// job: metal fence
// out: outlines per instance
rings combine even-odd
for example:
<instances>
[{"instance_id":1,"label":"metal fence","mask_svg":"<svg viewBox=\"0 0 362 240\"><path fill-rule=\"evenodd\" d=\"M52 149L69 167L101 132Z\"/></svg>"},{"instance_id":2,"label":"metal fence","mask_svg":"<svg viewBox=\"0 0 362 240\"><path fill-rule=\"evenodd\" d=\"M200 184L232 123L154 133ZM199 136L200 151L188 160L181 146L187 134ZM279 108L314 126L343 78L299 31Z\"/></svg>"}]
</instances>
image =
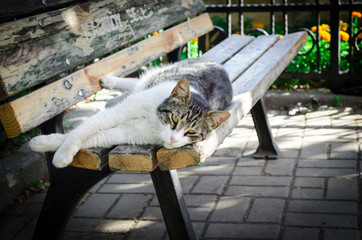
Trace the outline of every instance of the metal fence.
<instances>
[{"instance_id":1,"label":"metal fence","mask_svg":"<svg viewBox=\"0 0 362 240\"><path fill-rule=\"evenodd\" d=\"M286 34L290 31L296 31L303 27L309 30L312 26L300 26L296 29L292 29L289 16L300 14L305 12L310 13L311 19L310 19L314 26L318 26L322 25L321 18L321 13L329 17L330 31L329 29L330 39L328 52L321 52L321 47L319 42L320 32L319 27L317 27L315 34L309 31L313 44L316 62L316 66L313 71L305 72L285 72L279 77L285 79L310 79L318 81L325 80L330 89L335 92L344 93L350 91L354 91L358 88L362 88L361 80L362 66L362 55L358 45L362 34L362 29L353 29L353 23L355 16L351 16L353 12L362 10L362 3L351 0L345 1L336 0L322 1L317 0L313 1L298 1L276 0L264 1L264 4L258 3L254 3L259 1L228 0L220 4L216 4L217 1L204 1L207 5L207 12L221 14L225 19L227 31L229 35L236 30L242 34L246 32L245 25L247 20L244 16L253 13L262 13L269 14L269 23L264 30L264 34ZM348 28L343 30L349 35L348 43L347 56L344 60L348 62L348 69L341 70L340 66L341 54L340 23L342 14L347 20ZM324 54L330 54L328 69L322 69L321 64L321 59ZM279 24L283 27L276 28L276 16L279 16ZM361 58L360 65L356 58ZM238 16L235 21L235 14ZM307 52L309 55L312 51Z\"/></svg>"}]
</instances>

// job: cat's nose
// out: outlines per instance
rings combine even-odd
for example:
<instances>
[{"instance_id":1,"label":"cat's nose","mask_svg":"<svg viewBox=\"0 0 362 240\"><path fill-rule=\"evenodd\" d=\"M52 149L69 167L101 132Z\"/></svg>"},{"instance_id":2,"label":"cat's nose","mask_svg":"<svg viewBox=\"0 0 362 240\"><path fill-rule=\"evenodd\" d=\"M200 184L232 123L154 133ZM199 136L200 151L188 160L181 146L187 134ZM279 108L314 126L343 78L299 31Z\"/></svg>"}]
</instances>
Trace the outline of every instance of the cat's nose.
<instances>
[{"instance_id":1,"label":"cat's nose","mask_svg":"<svg viewBox=\"0 0 362 240\"><path fill-rule=\"evenodd\" d=\"M171 142L171 144L177 143L178 141L175 137L171 136L170 138Z\"/></svg>"}]
</instances>

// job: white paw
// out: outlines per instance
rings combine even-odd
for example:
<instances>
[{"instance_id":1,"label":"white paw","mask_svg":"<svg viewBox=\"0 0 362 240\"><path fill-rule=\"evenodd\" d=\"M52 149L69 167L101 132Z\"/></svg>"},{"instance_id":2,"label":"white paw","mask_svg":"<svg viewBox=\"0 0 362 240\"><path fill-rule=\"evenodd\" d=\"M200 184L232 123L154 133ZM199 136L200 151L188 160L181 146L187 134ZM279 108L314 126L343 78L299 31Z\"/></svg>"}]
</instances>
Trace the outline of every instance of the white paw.
<instances>
[{"instance_id":1,"label":"white paw","mask_svg":"<svg viewBox=\"0 0 362 240\"><path fill-rule=\"evenodd\" d=\"M49 135L45 135L37 136L31 139L31 141L29 143L30 148L34 151L39 152L45 152L52 151L56 151L61 144L63 143L65 135L63 134L53 134Z\"/></svg>"},{"instance_id":2,"label":"white paw","mask_svg":"<svg viewBox=\"0 0 362 240\"><path fill-rule=\"evenodd\" d=\"M70 144L67 144L65 143L61 145L55 153L53 159L53 165L58 168L62 168L68 166L73 160L73 158L80 149L81 144L78 144L74 142Z\"/></svg>"},{"instance_id":3,"label":"white paw","mask_svg":"<svg viewBox=\"0 0 362 240\"><path fill-rule=\"evenodd\" d=\"M112 89L115 87L115 81L113 77L109 76L105 76L101 78L100 81L101 85L103 88Z\"/></svg>"}]
</instances>

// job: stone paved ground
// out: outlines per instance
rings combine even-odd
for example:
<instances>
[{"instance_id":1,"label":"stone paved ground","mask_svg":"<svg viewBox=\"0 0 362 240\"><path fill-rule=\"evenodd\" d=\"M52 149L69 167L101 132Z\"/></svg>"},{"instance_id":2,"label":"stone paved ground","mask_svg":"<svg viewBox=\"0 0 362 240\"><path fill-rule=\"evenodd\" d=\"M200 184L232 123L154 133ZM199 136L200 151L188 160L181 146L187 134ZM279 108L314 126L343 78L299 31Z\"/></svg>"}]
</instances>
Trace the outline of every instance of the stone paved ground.
<instances>
[{"instance_id":1,"label":"stone paved ground","mask_svg":"<svg viewBox=\"0 0 362 240\"><path fill-rule=\"evenodd\" d=\"M348 108L331 108L327 110L312 112L305 115L289 116L280 111L269 111L268 113L274 136L281 150L281 157L277 160L254 160L252 155L258 144L251 116L246 116L204 166L185 169L178 171L189 212L197 236L201 239L248 239L325 240L343 239L352 240L361 239L361 182L362 112L354 113ZM168 239L167 233L149 175L142 173L129 173L117 172L99 183L88 192L79 205L67 227L63 239ZM0 239L30 239L44 193L33 196L24 203L15 206L0 226Z\"/></svg>"}]
</instances>

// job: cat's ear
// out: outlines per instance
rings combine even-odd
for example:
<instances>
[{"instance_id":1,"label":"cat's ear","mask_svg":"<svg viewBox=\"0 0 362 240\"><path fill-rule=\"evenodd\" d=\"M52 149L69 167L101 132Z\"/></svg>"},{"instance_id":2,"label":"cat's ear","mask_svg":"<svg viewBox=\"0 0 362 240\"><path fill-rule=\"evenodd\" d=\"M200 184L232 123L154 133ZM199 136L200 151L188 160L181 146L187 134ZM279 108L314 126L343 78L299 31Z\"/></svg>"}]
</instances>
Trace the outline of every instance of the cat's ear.
<instances>
[{"instance_id":1,"label":"cat's ear","mask_svg":"<svg viewBox=\"0 0 362 240\"><path fill-rule=\"evenodd\" d=\"M183 78L181 78L177 83L171 94L172 97L185 98L188 100L190 100L191 96L190 93L190 89L189 82L187 79Z\"/></svg>"},{"instance_id":2,"label":"cat's ear","mask_svg":"<svg viewBox=\"0 0 362 240\"><path fill-rule=\"evenodd\" d=\"M211 127L215 129L216 128L222 124L224 122L230 117L230 113L226 111L209 111L207 115L208 115L207 120Z\"/></svg>"}]
</instances>

